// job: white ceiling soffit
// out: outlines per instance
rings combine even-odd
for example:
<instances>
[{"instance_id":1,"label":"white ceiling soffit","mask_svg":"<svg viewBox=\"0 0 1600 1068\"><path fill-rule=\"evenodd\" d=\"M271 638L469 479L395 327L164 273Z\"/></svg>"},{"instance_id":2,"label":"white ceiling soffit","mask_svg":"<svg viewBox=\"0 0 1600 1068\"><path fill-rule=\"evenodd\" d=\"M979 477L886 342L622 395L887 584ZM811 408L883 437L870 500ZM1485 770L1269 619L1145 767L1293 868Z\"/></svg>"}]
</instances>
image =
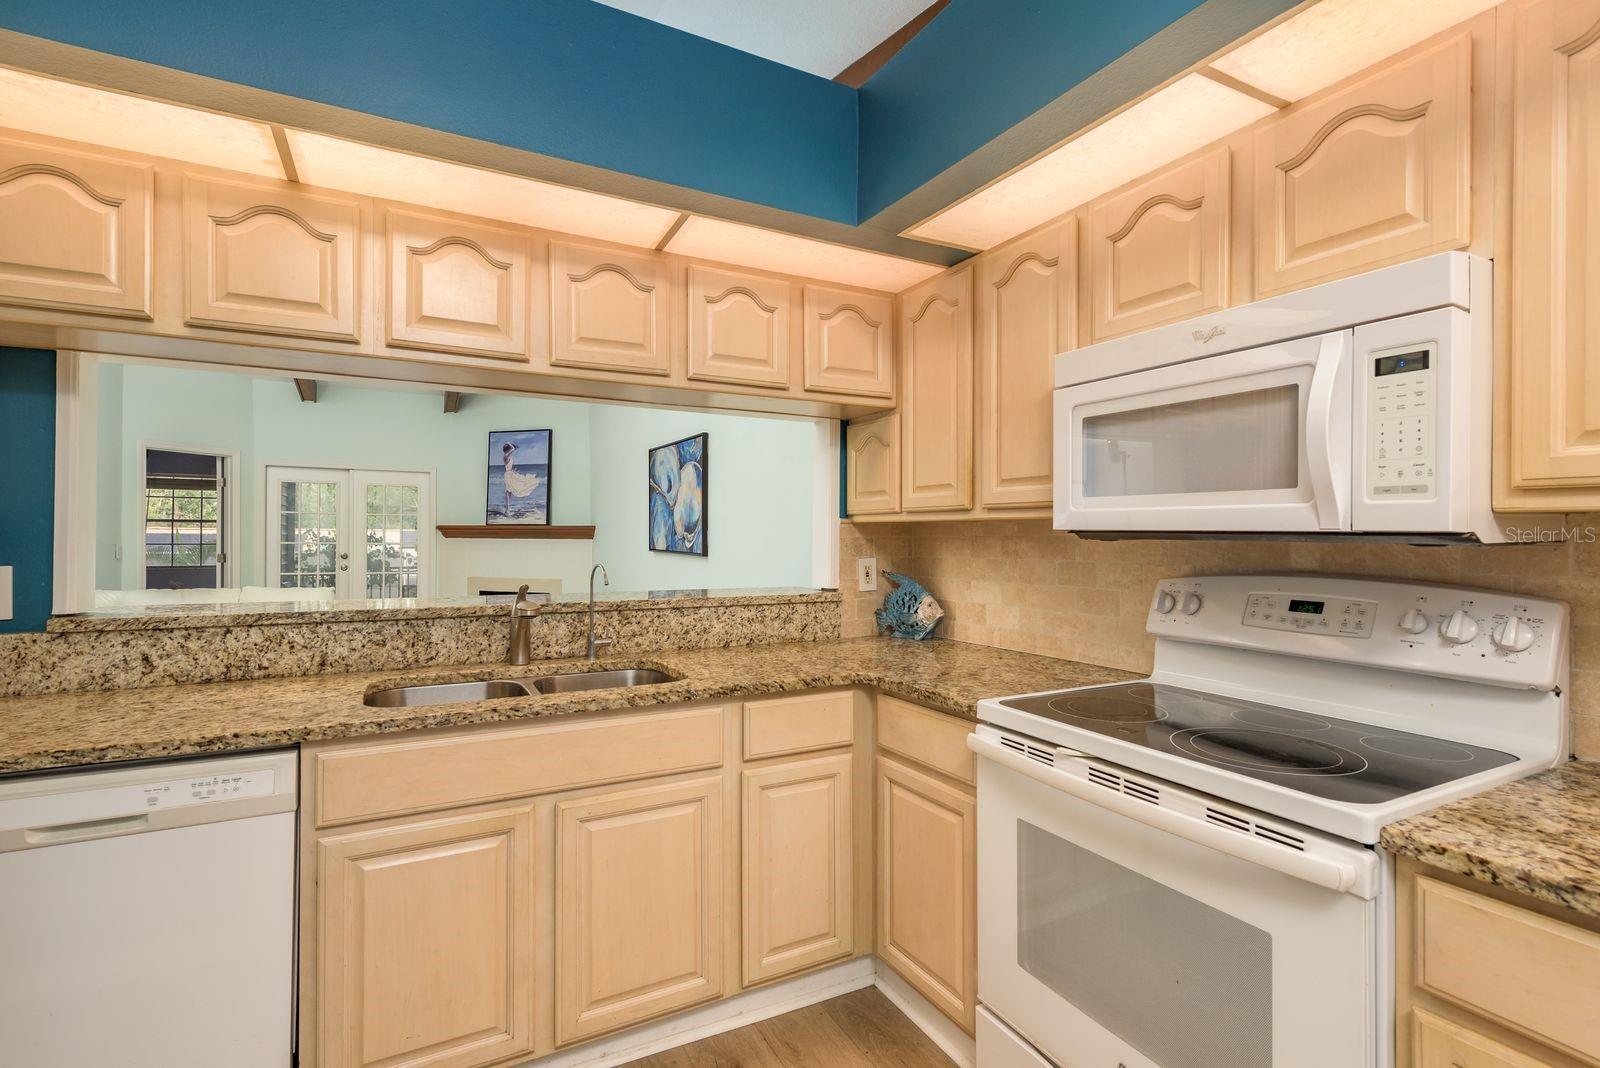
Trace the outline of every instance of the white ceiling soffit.
<instances>
[{"instance_id":1,"label":"white ceiling soffit","mask_svg":"<svg viewBox=\"0 0 1600 1068\"><path fill-rule=\"evenodd\" d=\"M285 132L300 181L309 184L581 236L653 248L681 214L675 210L606 195L294 129Z\"/></svg>"},{"instance_id":2,"label":"white ceiling soffit","mask_svg":"<svg viewBox=\"0 0 1600 1068\"><path fill-rule=\"evenodd\" d=\"M1303 98L1496 5L1501 0L1322 0L1261 33L1213 62L1214 69L1290 102Z\"/></svg>"},{"instance_id":3,"label":"white ceiling soffit","mask_svg":"<svg viewBox=\"0 0 1600 1068\"><path fill-rule=\"evenodd\" d=\"M803 4L790 0L598 0L609 6L830 80L916 17L932 0L807 0Z\"/></svg>"},{"instance_id":4,"label":"white ceiling soffit","mask_svg":"<svg viewBox=\"0 0 1600 1068\"><path fill-rule=\"evenodd\" d=\"M690 216L666 245L667 252L779 273L797 275L870 289L898 292L940 273L943 267L738 223L701 216Z\"/></svg>"},{"instance_id":5,"label":"white ceiling soffit","mask_svg":"<svg viewBox=\"0 0 1600 1068\"><path fill-rule=\"evenodd\" d=\"M1269 103L1192 72L906 231L906 236L981 251L1063 214L1092 199L1230 133L1276 110Z\"/></svg>"},{"instance_id":6,"label":"white ceiling soffit","mask_svg":"<svg viewBox=\"0 0 1600 1068\"><path fill-rule=\"evenodd\" d=\"M285 177L270 129L264 123L104 90L0 67L0 126L94 145L191 162L279 180Z\"/></svg>"},{"instance_id":7,"label":"white ceiling soffit","mask_svg":"<svg viewBox=\"0 0 1600 1068\"><path fill-rule=\"evenodd\" d=\"M904 236L980 251L1033 228L1273 112L1269 99L1292 103L1356 73L1492 7L1499 0L1322 0L1308 5L1210 63L1219 74L1261 94L1259 98L1191 72L905 231Z\"/></svg>"}]
</instances>

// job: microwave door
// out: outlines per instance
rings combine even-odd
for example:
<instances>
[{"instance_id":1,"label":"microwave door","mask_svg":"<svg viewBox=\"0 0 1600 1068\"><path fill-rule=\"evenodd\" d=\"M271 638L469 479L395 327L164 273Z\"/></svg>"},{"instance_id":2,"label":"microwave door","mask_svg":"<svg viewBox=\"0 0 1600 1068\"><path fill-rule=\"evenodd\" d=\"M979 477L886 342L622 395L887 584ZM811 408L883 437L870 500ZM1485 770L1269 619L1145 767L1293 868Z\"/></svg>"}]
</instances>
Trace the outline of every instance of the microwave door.
<instances>
[{"instance_id":1,"label":"microwave door","mask_svg":"<svg viewBox=\"0 0 1600 1068\"><path fill-rule=\"evenodd\" d=\"M1350 331L1341 331L1058 389L1055 394L1056 528L1068 530L1147 532L1313 532L1350 530Z\"/></svg>"}]
</instances>

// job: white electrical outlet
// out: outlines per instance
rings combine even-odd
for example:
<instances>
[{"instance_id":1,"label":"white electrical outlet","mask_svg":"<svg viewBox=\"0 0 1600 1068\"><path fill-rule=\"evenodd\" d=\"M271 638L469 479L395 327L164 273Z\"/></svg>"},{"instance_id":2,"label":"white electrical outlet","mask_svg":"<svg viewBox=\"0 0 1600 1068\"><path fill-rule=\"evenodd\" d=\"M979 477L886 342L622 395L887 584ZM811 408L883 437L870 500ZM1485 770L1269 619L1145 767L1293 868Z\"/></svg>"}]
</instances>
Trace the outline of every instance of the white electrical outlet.
<instances>
[{"instance_id":1,"label":"white electrical outlet","mask_svg":"<svg viewBox=\"0 0 1600 1068\"><path fill-rule=\"evenodd\" d=\"M13 616L13 567L10 565L0 566L0 620L11 620Z\"/></svg>"},{"instance_id":2,"label":"white electrical outlet","mask_svg":"<svg viewBox=\"0 0 1600 1068\"><path fill-rule=\"evenodd\" d=\"M878 584L878 570L876 558L857 558L858 591L869 592L876 591Z\"/></svg>"}]
</instances>

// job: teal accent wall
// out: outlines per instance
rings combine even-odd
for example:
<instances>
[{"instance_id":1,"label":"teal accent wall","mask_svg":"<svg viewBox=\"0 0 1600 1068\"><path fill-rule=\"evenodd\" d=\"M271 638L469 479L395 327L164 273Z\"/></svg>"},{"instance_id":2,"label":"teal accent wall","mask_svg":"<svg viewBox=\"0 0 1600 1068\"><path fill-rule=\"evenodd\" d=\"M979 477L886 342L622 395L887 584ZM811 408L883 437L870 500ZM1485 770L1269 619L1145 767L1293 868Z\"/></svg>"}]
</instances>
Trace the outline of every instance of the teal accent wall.
<instances>
[{"instance_id":1,"label":"teal accent wall","mask_svg":"<svg viewBox=\"0 0 1600 1068\"><path fill-rule=\"evenodd\" d=\"M55 352L0 347L0 564L13 566L13 619L0 621L0 632L40 631L50 613L52 598L55 435Z\"/></svg>"}]
</instances>

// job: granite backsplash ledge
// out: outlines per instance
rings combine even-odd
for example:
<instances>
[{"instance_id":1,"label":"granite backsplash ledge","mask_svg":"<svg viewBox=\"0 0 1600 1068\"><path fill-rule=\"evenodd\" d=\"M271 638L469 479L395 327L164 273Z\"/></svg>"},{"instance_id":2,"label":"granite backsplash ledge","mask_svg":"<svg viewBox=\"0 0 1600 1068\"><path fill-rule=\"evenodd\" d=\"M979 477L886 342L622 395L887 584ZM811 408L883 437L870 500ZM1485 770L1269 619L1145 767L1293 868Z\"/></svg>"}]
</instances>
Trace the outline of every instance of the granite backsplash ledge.
<instances>
[{"instance_id":1,"label":"granite backsplash ledge","mask_svg":"<svg viewBox=\"0 0 1600 1068\"><path fill-rule=\"evenodd\" d=\"M355 612L309 621L294 616L256 617L244 623L201 618L186 626L170 616L159 626L67 627L46 632L0 635L0 697L161 686L183 683L276 678L491 662L505 657L508 629L505 612L456 614L420 609L412 616L401 610L364 614ZM651 601L627 600L596 604L597 634L614 639L613 653L710 648L837 639L841 626L839 594L826 591L807 594L749 594ZM584 652L587 613L574 605L550 605L532 621L533 657L554 660Z\"/></svg>"}]
</instances>

